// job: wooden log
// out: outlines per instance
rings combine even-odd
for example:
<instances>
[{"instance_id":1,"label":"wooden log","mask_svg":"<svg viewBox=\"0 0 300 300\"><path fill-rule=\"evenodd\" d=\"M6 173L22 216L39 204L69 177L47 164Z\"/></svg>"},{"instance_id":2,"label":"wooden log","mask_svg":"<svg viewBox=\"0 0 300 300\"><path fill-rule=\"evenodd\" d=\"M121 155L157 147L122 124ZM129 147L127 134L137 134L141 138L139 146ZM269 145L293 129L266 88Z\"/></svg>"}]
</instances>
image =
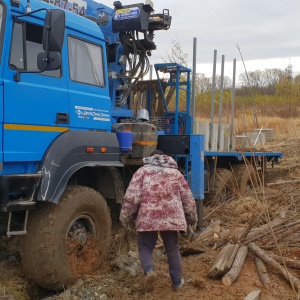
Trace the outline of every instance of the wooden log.
<instances>
[{"instance_id":1,"label":"wooden log","mask_svg":"<svg viewBox=\"0 0 300 300\"><path fill-rule=\"evenodd\" d=\"M220 265L218 271L211 277L216 278L222 276L228 272L231 267L235 257L239 248L239 245L237 244L233 245L231 245L231 246L227 251L223 258L223 262Z\"/></svg>"},{"instance_id":2,"label":"wooden log","mask_svg":"<svg viewBox=\"0 0 300 300\"><path fill-rule=\"evenodd\" d=\"M222 275L227 273L230 269L231 268L238 251L240 247L240 245L239 244L235 244L232 252L226 263L224 270L224 273Z\"/></svg>"},{"instance_id":3,"label":"wooden log","mask_svg":"<svg viewBox=\"0 0 300 300\"><path fill-rule=\"evenodd\" d=\"M247 233L246 239L250 239L260 234L265 232L267 229L269 232L270 227L270 225L273 229L274 227L284 223L286 221L279 218L277 218L268 223L264 224L259 227L252 228L248 234Z\"/></svg>"},{"instance_id":4,"label":"wooden log","mask_svg":"<svg viewBox=\"0 0 300 300\"><path fill-rule=\"evenodd\" d=\"M238 251L235 258L231 268L223 277L222 279L222 283L226 286L230 286L237 278L239 275L247 255L248 251L248 247L246 246L241 246Z\"/></svg>"},{"instance_id":5,"label":"wooden log","mask_svg":"<svg viewBox=\"0 0 300 300\"><path fill-rule=\"evenodd\" d=\"M282 257L274 254L270 254L270 258L271 256L273 259L281 264L285 264L287 268L288 267L294 269L300 270L300 261L292 259L286 257Z\"/></svg>"},{"instance_id":6,"label":"wooden log","mask_svg":"<svg viewBox=\"0 0 300 300\"><path fill-rule=\"evenodd\" d=\"M291 285L295 287L295 288L299 293L300 289L300 281L287 270L268 255L265 251L260 248L254 243L249 243L248 247L251 251L265 262L265 263L269 265L280 273Z\"/></svg>"},{"instance_id":7,"label":"wooden log","mask_svg":"<svg viewBox=\"0 0 300 300\"><path fill-rule=\"evenodd\" d=\"M259 290L255 290L257 291L253 291L248 294L244 299L245 300L260 300L261 298L261 291Z\"/></svg>"},{"instance_id":8,"label":"wooden log","mask_svg":"<svg viewBox=\"0 0 300 300\"><path fill-rule=\"evenodd\" d=\"M208 273L208 276L213 278L214 274L218 271L223 262L224 258L227 254L227 252L231 249L232 245L232 244L229 243L222 249L217 257L214 262Z\"/></svg>"},{"instance_id":9,"label":"wooden log","mask_svg":"<svg viewBox=\"0 0 300 300\"><path fill-rule=\"evenodd\" d=\"M232 239L236 234L237 233L231 234L231 231L228 229L226 229L222 228L222 231L220 233L220 238L217 242L215 246L217 250L223 246L231 241Z\"/></svg>"},{"instance_id":10,"label":"wooden log","mask_svg":"<svg viewBox=\"0 0 300 300\"><path fill-rule=\"evenodd\" d=\"M288 228L294 227L296 225L300 224L300 220L284 225L280 226L281 225L277 225L274 227L272 229L274 233L276 232L278 233L284 231ZM270 230L266 230L264 233L258 234L258 235L244 241L243 244L244 245L246 245L250 243L271 233L271 231Z\"/></svg>"},{"instance_id":11,"label":"wooden log","mask_svg":"<svg viewBox=\"0 0 300 300\"><path fill-rule=\"evenodd\" d=\"M269 277L267 269L263 261L259 257L255 256L255 263L258 271L259 277L262 283L262 284L266 285L270 283L271 281L270 277Z\"/></svg>"},{"instance_id":12,"label":"wooden log","mask_svg":"<svg viewBox=\"0 0 300 300\"><path fill-rule=\"evenodd\" d=\"M217 249L219 249L220 248L227 243L228 243L228 239L220 239L216 242L215 247Z\"/></svg>"},{"instance_id":13,"label":"wooden log","mask_svg":"<svg viewBox=\"0 0 300 300\"><path fill-rule=\"evenodd\" d=\"M252 214L251 217L250 221L247 226L245 230L243 231L239 237L240 241L241 240L245 239L248 234L251 230L254 224L254 214Z\"/></svg>"},{"instance_id":14,"label":"wooden log","mask_svg":"<svg viewBox=\"0 0 300 300\"><path fill-rule=\"evenodd\" d=\"M300 224L296 225L295 225L288 229L288 231L287 232L287 228L283 227L282 230L275 231L276 233L276 239L277 243L281 243L280 242L285 240L291 238L293 234L298 233L300 229ZM267 237L269 238L264 239L264 243L267 244L272 242L273 240L274 242L274 236Z\"/></svg>"}]
</instances>

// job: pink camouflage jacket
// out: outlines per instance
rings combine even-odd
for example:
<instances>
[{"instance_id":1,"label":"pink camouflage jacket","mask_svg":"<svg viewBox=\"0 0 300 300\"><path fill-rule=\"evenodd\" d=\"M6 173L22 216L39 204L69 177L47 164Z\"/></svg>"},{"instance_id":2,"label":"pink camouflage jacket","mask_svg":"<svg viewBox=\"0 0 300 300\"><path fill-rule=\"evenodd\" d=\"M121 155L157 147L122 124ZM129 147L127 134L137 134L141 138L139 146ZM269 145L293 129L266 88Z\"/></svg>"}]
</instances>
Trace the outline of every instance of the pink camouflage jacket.
<instances>
[{"instance_id":1,"label":"pink camouflage jacket","mask_svg":"<svg viewBox=\"0 0 300 300\"><path fill-rule=\"evenodd\" d=\"M145 165L137 170L133 176L124 197L124 200L120 216L120 220L124 224L135 221L136 231L186 231L187 227L187 223L192 224L197 222L196 204L189 187L184 177L178 170L177 164L172 157L165 155L156 155L150 157L144 158Z\"/></svg>"}]
</instances>

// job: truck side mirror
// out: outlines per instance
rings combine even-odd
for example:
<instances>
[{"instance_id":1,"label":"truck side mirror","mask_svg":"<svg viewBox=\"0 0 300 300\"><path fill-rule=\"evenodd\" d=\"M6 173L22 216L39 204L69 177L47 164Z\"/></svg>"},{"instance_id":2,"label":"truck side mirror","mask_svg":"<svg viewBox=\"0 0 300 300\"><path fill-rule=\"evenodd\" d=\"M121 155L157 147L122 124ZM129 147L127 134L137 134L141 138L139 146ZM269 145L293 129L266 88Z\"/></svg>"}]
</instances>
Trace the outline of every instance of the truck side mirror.
<instances>
[{"instance_id":1,"label":"truck side mirror","mask_svg":"<svg viewBox=\"0 0 300 300\"><path fill-rule=\"evenodd\" d=\"M65 28L65 13L63 10L57 9L51 9L47 11L45 19L43 37L43 47L44 51L55 52L61 52L63 43Z\"/></svg>"}]
</instances>

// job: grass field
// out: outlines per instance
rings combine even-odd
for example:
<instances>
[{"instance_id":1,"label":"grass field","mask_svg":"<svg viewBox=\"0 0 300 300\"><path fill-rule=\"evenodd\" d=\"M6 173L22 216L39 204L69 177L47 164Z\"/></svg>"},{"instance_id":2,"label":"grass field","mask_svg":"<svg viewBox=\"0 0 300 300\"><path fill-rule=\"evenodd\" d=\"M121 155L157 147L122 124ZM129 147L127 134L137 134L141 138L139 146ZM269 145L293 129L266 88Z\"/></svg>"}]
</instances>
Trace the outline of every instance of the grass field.
<instances>
[{"instance_id":1,"label":"grass field","mask_svg":"<svg viewBox=\"0 0 300 300\"><path fill-rule=\"evenodd\" d=\"M250 132L257 128L273 128L276 135L279 136L299 138L300 134L298 129L297 129L300 124L300 96L291 97L260 95L255 95L253 96L239 96L235 97L234 110L234 126L236 134L241 134L246 132ZM210 121L211 115L211 94L201 94L196 97L195 113L197 121ZM222 109L222 124L231 124L232 112L231 93L224 93ZM216 93L214 109L214 121L216 124L219 120L219 95Z\"/></svg>"}]
</instances>

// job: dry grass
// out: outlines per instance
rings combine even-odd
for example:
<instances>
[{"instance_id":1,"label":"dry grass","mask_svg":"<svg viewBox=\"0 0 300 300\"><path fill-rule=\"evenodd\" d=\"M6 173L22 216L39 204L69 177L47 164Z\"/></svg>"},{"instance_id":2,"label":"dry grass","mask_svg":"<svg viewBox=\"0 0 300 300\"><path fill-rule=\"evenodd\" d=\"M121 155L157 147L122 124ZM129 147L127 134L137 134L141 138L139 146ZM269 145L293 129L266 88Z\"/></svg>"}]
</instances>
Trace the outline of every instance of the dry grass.
<instances>
[{"instance_id":1,"label":"dry grass","mask_svg":"<svg viewBox=\"0 0 300 300\"><path fill-rule=\"evenodd\" d=\"M274 130L276 140L277 144L281 139L285 140L290 139L300 139L300 130L298 129L300 125L300 118L291 118L269 117L259 117L257 121L258 126L255 124L253 115L241 115L234 119L235 134L241 134L251 132L255 129L266 128L264 129L270 128ZM210 122L210 118L202 118L198 116L196 120L199 121ZM227 118L223 118L222 124L232 124ZM218 123L218 119L217 116L214 120L215 123Z\"/></svg>"},{"instance_id":2,"label":"dry grass","mask_svg":"<svg viewBox=\"0 0 300 300\"><path fill-rule=\"evenodd\" d=\"M300 119L292 119L273 118L263 117L261 122L265 128L273 128L275 133L275 139L266 146L270 151L283 151L283 159L275 167L273 180L277 179L279 183L266 186L261 185L247 192L242 195L238 195L228 203L223 204L219 207L207 207L204 215L210 219L220 219L224 225L230 227L243 226L249 222L251 216L255 217L254 225L259 226L278 218L284 220L288 223L300 219L300 196L299 192L300 186L300 133L297 129L300 124ZM263 243L263 246L268 247L276 252L283 249L286 251L291 248L300 246L300 235L291 228L283 234L268 237L268 243Z\"/></svg>"},{"instance_id":3,"label":"dry grass","mask_svg":"<svg viewBox=\"0 0 300 300\"><path fill-rule=\"evenodd\" d=\"M20 271L20 266L15 262L4 261L6 262L1 261L0 264L1 273L0 282L0 296L5 296L10 295L14 297L14 299L23 300L29 300L30 298L28 294L27 293L28 284L25 279L22 278L22 275Z\"/></svg>"},{"instance_id":4,"label":"dry grass","mask_svg":"<svg viewBox=\"0 0 300 300\"><path fill-rule=\"evenodd\" d=\"M277 117L262 117L258 118L258 128L270 128L274 129L275 137L276 135L276 140L293 138L294 139L299 139L300 137L300 132L298 129L300 125L300 119L298 118L289 118L289 119ZM246 124L249 124L247 128L247 130L251 130L255 129L255 126L250 121L250 117L248 116ZM237 118L237 123L239 126L238 128L242 129L243 127L242 125L243 123L240 117L238 120Z\"/></svg>"}]
</instances>

